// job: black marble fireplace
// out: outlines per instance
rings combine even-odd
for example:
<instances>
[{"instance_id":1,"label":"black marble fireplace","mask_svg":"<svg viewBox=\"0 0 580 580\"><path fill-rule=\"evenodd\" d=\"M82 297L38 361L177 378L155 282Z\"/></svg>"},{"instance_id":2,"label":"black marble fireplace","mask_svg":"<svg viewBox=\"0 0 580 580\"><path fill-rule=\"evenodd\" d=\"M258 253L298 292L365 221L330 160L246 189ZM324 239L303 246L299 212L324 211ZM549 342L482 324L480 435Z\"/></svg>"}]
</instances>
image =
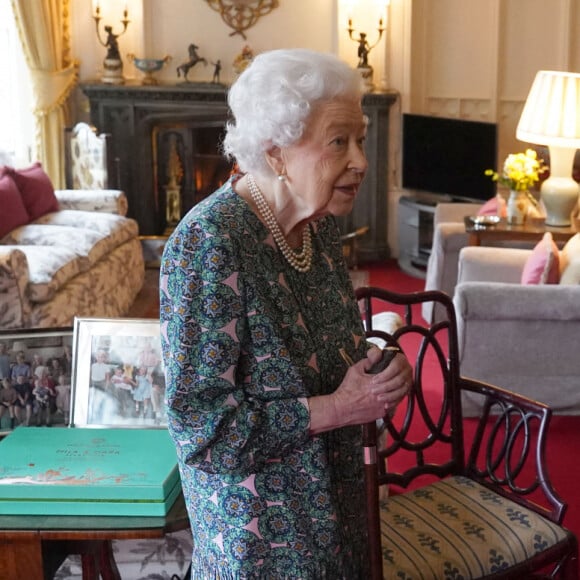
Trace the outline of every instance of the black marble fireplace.
<instances>
[{"instance_id":1,"label":"black marble fireplace","mask_svg":"<svg viewBox=\"0 0 580 580\"><path fill-rule=\"evenodd\" d=\"M226 98L228 88L206 83L189 83L146 86L136 84L114 85L86 83L80 86L90 101L91 121L99 131L110 134L111 154L119 160L120 183L129 200L129 215L138 221L142 236L163 236L192 207L227 179L231 167L218 151L228 113ZM344 233L369 225L369 231L358 243L359 262L373 261L390 257L387 239L388 207L388 153L389 109L398 97L396 92L366 94L362 105L370 121L367 139L368 173L351 215L341 220L341 228Z\"/></svg>"}]
</instances>

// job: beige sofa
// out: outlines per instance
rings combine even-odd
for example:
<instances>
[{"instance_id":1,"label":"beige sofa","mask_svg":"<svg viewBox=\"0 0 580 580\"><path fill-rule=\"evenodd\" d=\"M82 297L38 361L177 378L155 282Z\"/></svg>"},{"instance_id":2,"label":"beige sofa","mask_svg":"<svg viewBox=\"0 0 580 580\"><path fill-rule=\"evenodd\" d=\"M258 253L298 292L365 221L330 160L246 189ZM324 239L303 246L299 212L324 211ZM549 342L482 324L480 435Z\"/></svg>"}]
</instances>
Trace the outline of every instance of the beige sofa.
<instances>
[{"instance_id":1,"label":"beige sofa","mask_svg":"<svg viewBox=\"0 0 580 580\"><path fill-rule=\"evenodd\" d=\"M127 201L123 192L116 190L62 190L55 192L59 208L11 231L0 240L0 330L23 328L72 326L74 316L93 317L116 317L125 315L144 283L144 264L137 223L126 217Z\"/></svg>"},{"instance_id":2,"label":"beige sofa","mask_svg":"<svg viewBox=\"0 0 580 580\"><path fill-rule=\"evenodd\" d=\"M458 279L454 295L458 324L461 374L501 386L550 405L556 413L580 415L580 360L578 354L578 335L580 327L580 285L571 283L567 285L560 284L520 285L524 265L532 250L505 248L479 247L466 247L460 251ZM479 402L474 399L464 400L465 415L475 415L479 410Z\"/></svg>"}]
</instances>

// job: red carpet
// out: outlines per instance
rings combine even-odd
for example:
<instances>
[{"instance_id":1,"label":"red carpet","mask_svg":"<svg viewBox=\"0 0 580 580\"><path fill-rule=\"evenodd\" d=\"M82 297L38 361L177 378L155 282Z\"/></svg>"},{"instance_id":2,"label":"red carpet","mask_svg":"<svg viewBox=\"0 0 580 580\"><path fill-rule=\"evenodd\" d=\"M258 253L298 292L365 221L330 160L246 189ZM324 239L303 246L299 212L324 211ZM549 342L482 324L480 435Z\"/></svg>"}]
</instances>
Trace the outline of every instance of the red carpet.
<instances>
[{"instance_id":1,"label":"red carpet","mask_svg":"<svg viewBox=\"0 0 580 580\"><path fill-rule=\"evenodd\" d=\"M564 525L580 537L580 494L579 490L580 474L580 462L577 458L580 447L580 416L570 416L554 415L552 418L546 454L550 479L557 492L568 504L568 510L564 518ZM395 260L391 260L385 263L367 265L363 267L369 271L369 284L403 293L423 290L424 280L407 275L400 270ZM467 418L466 431L467 437L471 432Z\"/></svg>"}]
</instances>

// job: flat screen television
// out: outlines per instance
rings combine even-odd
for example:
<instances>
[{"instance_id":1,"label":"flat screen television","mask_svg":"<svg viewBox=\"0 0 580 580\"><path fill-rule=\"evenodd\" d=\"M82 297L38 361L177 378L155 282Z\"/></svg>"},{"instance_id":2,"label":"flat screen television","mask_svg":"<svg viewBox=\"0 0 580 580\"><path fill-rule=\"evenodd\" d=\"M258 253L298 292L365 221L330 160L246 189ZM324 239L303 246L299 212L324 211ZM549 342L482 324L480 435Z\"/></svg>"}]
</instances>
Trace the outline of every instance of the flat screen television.
<instances>
[{"instance_id":1,"label":"flat screen television","mask_svg":"<svg viewBox=\"0 0 580 580\"><path fill-rule=\"evenodd\" d=\"M487 200L495 195L497 184L483 173L489 168L496 169L497 161L497 125L493 123L411 114L403 114L402 125L402 187L406 189L445 195L458 200Z\"/></svg>"}]
</instances>

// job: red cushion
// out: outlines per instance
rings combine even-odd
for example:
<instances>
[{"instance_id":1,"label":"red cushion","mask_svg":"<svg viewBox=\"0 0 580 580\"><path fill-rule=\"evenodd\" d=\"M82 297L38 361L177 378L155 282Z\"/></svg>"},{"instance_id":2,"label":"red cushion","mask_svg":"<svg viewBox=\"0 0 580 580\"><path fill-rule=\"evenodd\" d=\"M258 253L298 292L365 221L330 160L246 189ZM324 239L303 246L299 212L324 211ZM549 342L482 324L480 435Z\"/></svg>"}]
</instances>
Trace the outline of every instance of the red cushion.
<instances>
[{"instance_id":1,"label":"red cushion","mask_svg":"<svg viewBox=\"0 0 580 580\"><path fill-rule=\"evenodd\" d=\"M0 239L19 226L24 225L29 222L29 217L18 189L15 183L9 173L5 168L0 168Z\"/></svg>"},{"instance_id":2,"label":"red cushion","mask_svg":"<svg viewBox=\"0 0 580 580\"><path fill-rule=\"evenodd\" d=\"M525 285L540 284L558 284L560 275L559 268L559 250L553 240L552 234L547 232L534 248L531 254L527 260L522 273L521 283Z\"/></svg>"},{"instance_id":3,"label":"red cushion","mask_svg":"<svg viewBox=\"0 0 580 580\"><path fill-rule=\"evenodd\" d=\"M29 216L30 222L50 212L57 211L59 208L52 184L48 176L42 168L41 164L37 162L28 168L17 170L10 170L12 177L18 188Z\"/></svg>"}]
</instances>

